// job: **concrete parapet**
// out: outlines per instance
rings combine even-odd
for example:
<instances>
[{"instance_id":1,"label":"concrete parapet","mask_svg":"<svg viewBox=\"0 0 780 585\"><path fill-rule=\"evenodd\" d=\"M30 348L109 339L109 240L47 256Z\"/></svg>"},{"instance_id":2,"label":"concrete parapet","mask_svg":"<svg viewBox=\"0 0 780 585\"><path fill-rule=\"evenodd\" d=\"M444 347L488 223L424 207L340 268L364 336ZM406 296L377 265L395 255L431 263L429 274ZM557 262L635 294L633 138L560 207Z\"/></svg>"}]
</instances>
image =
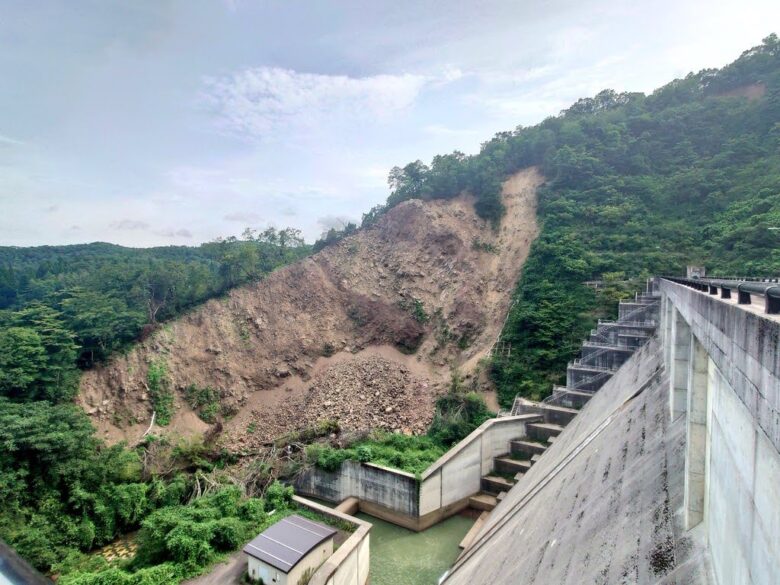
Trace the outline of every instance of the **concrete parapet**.
<instances>
[{"instance_id":1,"label":"concrete parapet","mask_svg":"<svg viewBox=\"0 0 780 585\"><path fill-rule=\"evenodd\" d=\"M298 505L312 510L322 515L351 524L357 528L348 538L316 571L308 581L309 585L366 585L369 581L370 532L372 524L346 514L336 509L332 509L301 497L294 496L294 500Z\"/></svg>"},{"instance_id":2,"label":"concrete parapet","mask_svg":"<svg viewBox=\"0 0 780 585\"><path fill-rule=\"evenodd\" d=\"M780 318L762 313L766 308L726 296L717 297L706 282L693 288L661 278L658 286L663 294L664 359L672 371L670 383L670 413L686 423L684 516L686 529L703 524L716 582L754 585L775 583L780 571L780 404Z\"/></svg>"},{"instance_id":3,"label":"concrete parapet","mask_svg":"<svg viewBox=\"0 0 780 585\"><path fill-rule=\"evenodd\" d=\"M666 280L661 280L660 288L702 344L711 359L776 449L780 451L780 321L744 309L732 301L721 299Z\"/></svg>"}]
</instances>

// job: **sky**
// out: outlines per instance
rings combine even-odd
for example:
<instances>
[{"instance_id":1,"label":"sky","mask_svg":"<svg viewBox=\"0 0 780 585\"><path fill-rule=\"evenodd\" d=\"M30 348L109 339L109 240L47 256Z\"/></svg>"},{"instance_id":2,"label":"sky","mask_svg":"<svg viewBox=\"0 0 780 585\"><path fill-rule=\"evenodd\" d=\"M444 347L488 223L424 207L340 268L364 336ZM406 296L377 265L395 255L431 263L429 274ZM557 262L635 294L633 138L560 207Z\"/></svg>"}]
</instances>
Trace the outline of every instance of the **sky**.
<instances>
[{"instance_id":1,"label":"sky","mask_svg":"<svg viewBox=\"0 0 780 585\"><path fill-rule=\"evenodd\" d=\"M208 0L0 0L0 244L21 246L105 241L129 246L194 245L222 236L238 235L246 228L295 227L311 242L326 229L359 217L388 196L387 175L393 166L458 150L471 154L497 132L533 124L602 89L647 92L689 72L727 64L772 32L780 32L780 1L663 0L641 1L615 0L369 0Z\"/></svg>"}]
</instances>

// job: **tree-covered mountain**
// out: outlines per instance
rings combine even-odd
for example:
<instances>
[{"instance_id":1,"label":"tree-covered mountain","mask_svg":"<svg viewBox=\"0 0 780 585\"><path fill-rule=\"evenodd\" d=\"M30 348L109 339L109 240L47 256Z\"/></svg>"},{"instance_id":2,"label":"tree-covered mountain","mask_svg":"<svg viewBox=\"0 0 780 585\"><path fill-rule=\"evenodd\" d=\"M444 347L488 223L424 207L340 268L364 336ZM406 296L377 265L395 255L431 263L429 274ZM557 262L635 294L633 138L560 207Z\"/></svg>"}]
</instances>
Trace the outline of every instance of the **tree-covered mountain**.
<instances>
[{"instance_id":1,"label":"tree-covered mountain","mask_svg":"<svg viewBox=\"0 0 780 585\"><path fill-rule=\"evenodd\" d=\"M620 281L667 272L678 272L688 263L703 263L713 272L762 274L780 272L780 232L768 228L780 226L780 41L773 35L722 70L706 70L673 82L651 94L602 92L537 125L496 135L474 157L456 153L435 157L430 166L418 161L391 171L388 206L373 209L363 219L368 228L386 208L411 198L434 199L472 192L478 213L498 225L504 212L500 197L501 181L520 169L538 165L548 181L538 192L541 232L526 263L502 337L513 346L511 357L496 357L490 368L504 404L518 392L540 396L557 381L600 309L598 297L584 282L593 279ZM292 232L272 232L190 248L179 247L132 250L106 244L56 247L0 249L0 536L42 570L90 569L79 554L137 527L157 509L166 508L154 517L188 518L199 509L171 509L192 492L193 479L175 473L210 465L201 452L167 451L179 460L154 467L141 464L160 444L151 443L132 450L101 445L85 414L69 403L77 387L77 362L85 368L143 335L146 328L309 252ZM191 551L203 550L217 530L216 510L207 512L195 538L183 530L164 538L189 562ZM128 565L134 576L111 569L98 576L82 575L77 583L168 583L170 573L148 574Z\"/></svg>"},{"instance_id":2,"label":"tree-covered mountain","mask_svg":"<svg viewBox=\"0 0 780 585\"><path fill-rule=\"evenodd\" d=\"M14 324L18 319L13 313L32 304L42 304L55 310L62 325L72 332L79 347L78 358L80 367L86 367L139 338L157 325L210 298L221 295L231 288L258 278L277 267L299 259L310 251L296 230L288 229L278 231L271 228L258 234L248 229L241 239L231 238L203 244L197 247L176 246L138 249L103 243L66 246L46 246L26 248L0 247L0 323Z\"/></svg>"},{"instance_id":3,"label":"tree-covered mountain","mask_svg":"<svg viewBox=\"0 0 780 585\"><path fill-rule=\"evenodd\" d=\"M557 382L591 326L597 303L594 292L582 284L589 279L620 279L680 272L686 264L704 264L714 273L761 275L780 272L780 232L769 228L780 227L780 40L773 34L725 68L704 70L672 82L649 95L606 90L535 126L498 134L471 157L458 153L435 157L429 167L419 161L391 171L388 207L408 198L450 197L464 189L476 195L478 213L499 222L502 211L497 195L501 180L517 170L534 164L542 168L547 181L539 193L540 236L534 244L515 294L516 300L501 338L513 344L512 357L495 359L491 369L504 405L518 392L539 396Z\"/></svg>"},{"instance_id":4,"label":"tree-covered mountain","mask_svg":"<svg viewBox=\"0 0 780 585\"><path fill-rule=\"evenodd\" d=\"M102 243L58 247L0 248L0 468L0 535L38 568L47 571L81 551L107 543L120 534L137 529L145 516L160 507L177 505L190 491L186 478L175 476L180 466L172 461L166 473L150 474L142 471L146 448L105 447L84 411L70 403L77 392L81 367L88 367L145 335L163 321L175 317L187 309L306 255L310 249L295 230L268 230L258 235L248 230L242 239L231 238L195 247L133 249Z\"/></svg>"}]
</instances>

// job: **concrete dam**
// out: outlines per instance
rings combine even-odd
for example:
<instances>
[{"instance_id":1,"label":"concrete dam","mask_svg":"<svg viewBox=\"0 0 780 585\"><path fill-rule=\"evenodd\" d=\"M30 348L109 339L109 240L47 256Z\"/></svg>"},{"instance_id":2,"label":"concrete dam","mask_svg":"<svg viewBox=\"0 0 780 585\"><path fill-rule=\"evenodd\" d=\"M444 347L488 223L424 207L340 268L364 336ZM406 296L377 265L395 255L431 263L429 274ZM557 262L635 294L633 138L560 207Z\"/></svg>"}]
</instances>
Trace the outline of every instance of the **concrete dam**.
<instances>
[{"instance_id":1,"label":"concrete dam","mask_svg":"<svg viewBox=\"0 0 780 585\"><path fill-rule=\"evenodd\" d=\"M570 365L567 388L556 388L554 401L582 408L491 513L462 555L440 582L449 585L542 584L642 584L777 585L780 581L780 319L777 302L780 286L775 282L746 282L742 280L656 278L635 308L621 307L624 324L609 328L630 344L630 335L648 327L650 319L629 319L641 304L654 305L660 319L654 336L612 372L606 360L623 360L619 348L604 351L595 361L583 359ZM516 401L516 408L529 413L532 406Z\"/></svg>"},{"instance_id":2,"label":"concrete dam","mask_svg":"<svg viewBox=\"0 0 780 585\"><path fill-rule=\"evenodd\" d=\"M347 461L338 472L308 471L295 485L299 492L332 501L418 532L470 507L481 515L461 543L462 554L438 582L447 585L540 584L626 584L777 585L780 581L780 313L780 284L764 280L651 278L645 292L621 303L616 321L600 321L582 347L581 357L568 364L566 386L556 386L550 398L538 403L517 396L511 410L483 424L418 476L364 462Z\"/></svg>"}]
</instances>

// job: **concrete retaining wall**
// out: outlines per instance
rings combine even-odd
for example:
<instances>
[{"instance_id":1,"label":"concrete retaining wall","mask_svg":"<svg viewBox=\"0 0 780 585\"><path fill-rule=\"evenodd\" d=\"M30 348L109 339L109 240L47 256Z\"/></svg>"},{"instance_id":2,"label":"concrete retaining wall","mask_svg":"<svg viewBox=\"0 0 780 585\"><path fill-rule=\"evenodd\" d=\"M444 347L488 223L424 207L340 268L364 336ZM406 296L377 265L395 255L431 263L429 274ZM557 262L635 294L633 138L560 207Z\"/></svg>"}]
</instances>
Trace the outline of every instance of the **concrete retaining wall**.
<instances>
[{"instance_id":1,"label":"concrete retaining wall","mask_svg":"<svg viewBox=\"0 0 780 585\"><path fill-rule=\"evenodd\" d=\"M687 417L685 511L688 529L703 522L715 580L720 585L773 585L780 574L780 377L780 321L762 315L759 308L738 306L735 300L721 299L662 279L664 356L671 373L669 412L672 418Z\"/></svg>"},{"instance_id":2,"label":"concrete retaining wall","mask_svg":"<svg viewBox=\"0 0 780 585\"><path fill-rule=\"evenodd\" d=\"M509 452L509 441L525 436L525 424L539 419L539 415L519 415L488 420L460 442L422 473L419 480L409 473L368 463L345 461L338 472L327 472L317 468L309 469L296 480L295 487L298 493L337 503L351 497L358 498L360 511L413 530L423 530L467 507L469 497L481 491L481 478L492 471L494 457Z\"/></svg>"},{"instance_id":3,"label":"concrete retaining wall","mask_svg":"<svg viewBox=\"0 0 780 585\"><path fill-rule=\"evenodd\" d=\"M466 507L468 498L481 490L481 478L492 471L494 458L509 451L509 441L526 436L525 425L540 418L535 414L526 414L488 420L450 450L422 474L422 482L420 494L420 515L424 517L441 509L456 507L454 511Z\"/></svg>"},{"instance_id":4,"label":"concrete retaining wall","mask_svg":"<svg viewBox=\"0 0 780 585\"><path fill-rule=\"evenodd\" d=\"M331 502L337 503L354 496L362 503L375 504L393 512L413 517L418 516L418 501L419 485L415 476L409 473L368 463L362 463L354 461L345 461L338 471L330 472L317 468L309 469L296 480L295 487L297 492Z\"/></svg>"},{"instance_id":5,"label":"concrete retaining wall","mask_svg":"<svg viewBox=\"0 0 780 585\"><path fill-rule=\"evenodd\" d=\"M314 510L323 515L350 523L357 528L350 536L318 569L310 579L309 585L367 585L369 578L370 532L371 524L340 512L296 496L294 500L298 505Z\"/></svg>"}]
</instances>

